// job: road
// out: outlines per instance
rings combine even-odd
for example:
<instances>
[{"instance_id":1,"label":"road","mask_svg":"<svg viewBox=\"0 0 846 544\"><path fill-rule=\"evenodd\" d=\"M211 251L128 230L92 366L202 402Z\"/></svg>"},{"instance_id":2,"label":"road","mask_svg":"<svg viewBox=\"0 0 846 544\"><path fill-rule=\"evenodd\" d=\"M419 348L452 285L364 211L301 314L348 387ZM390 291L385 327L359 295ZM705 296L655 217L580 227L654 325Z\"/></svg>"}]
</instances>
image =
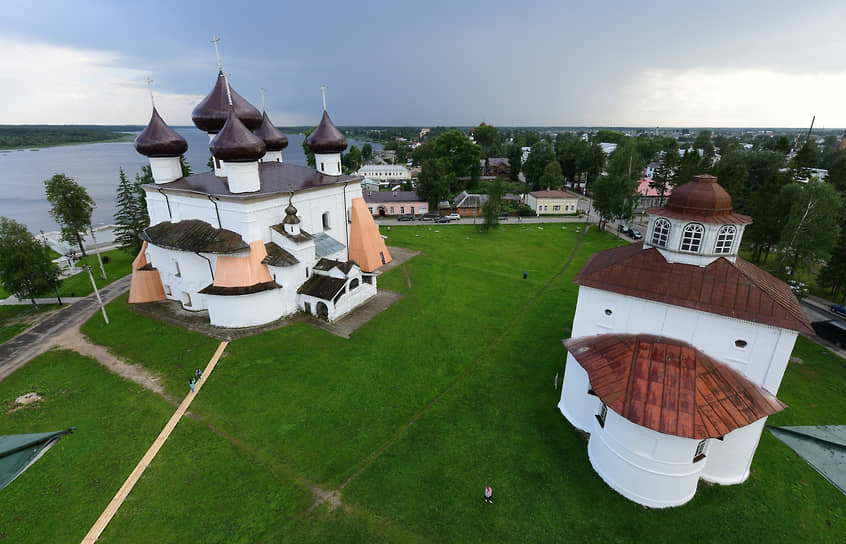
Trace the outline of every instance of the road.
<instances>
[{"instance_id":1,"label":"road","mask_svg":"<svg viewBox=\"0 0 846 544\"><path fill-rule=\"evenodd\" d=\"M49 348L50 341L71 328L77 327L92 316L99 308L95 294L91 294L74 303L67 306L50 316L28 330L0 345L0 381L22 366L33 357ZM129 288L131 276L127 275L100 290L104 303L111 301Z\"/></svg>"},{"instance_id":2,"label":"road","mask_svg":"<svg viewBox=\"0 0 846 544\"><path fill-rule=\"evenodd\" d=\"M813 295L810 295L800 301L802 307L810 322L820 321L834 319L839 319L844 320L843 316L836 314L830 310L831 302ZM808 335L807 337L843 357L846 358L846 348L840 348L828 341L818 336L812 336Z\"/></svg>"}]
</instances>

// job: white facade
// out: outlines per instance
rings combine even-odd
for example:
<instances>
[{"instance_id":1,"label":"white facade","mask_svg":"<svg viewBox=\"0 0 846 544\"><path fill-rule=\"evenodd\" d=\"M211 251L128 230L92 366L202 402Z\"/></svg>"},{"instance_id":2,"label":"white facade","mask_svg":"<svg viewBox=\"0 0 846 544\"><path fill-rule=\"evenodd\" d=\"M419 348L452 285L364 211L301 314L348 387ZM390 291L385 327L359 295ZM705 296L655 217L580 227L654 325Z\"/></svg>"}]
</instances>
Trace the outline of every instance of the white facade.
<instances>
[{"instance_id":1,"label":"white facade","mask_svg":"<svg viewBox=\"0 0 846 544\"><path fill-rule=\"evenodd\" d=\"M578 213L578 196L574 195L569 195L557 197L538 197L529 192L526 197L526 203L538 216L543 215L549 215L572 214Z\"/></svg>"},{"instance_id":2,"label":"white facade","mask_svg":"<svg viewBox=\"0 0 846 544\"><path fill-rule=\"evenodd\" d=\"M718 258L723 257L730 261L735 262L745 228L745 224L718 224L656 216L651 216L644 241L644 248L655 247L668 262L696 265L702 267L709 265Z\"/></svg>"},{"instance_id":3,"label":"white facade","mask_svg":"<svg viewBox=\"0 0 846 544\"><path fill-rule=\"evenodd\" d=\"M360 168L357 174L374 180L410 180L411 176L410 171L402 165L365 165Z\"/></svg>"},{"instance_id":4,"label":"white facade","mask_svg":"<svg viewBox=\"0 0 846 544\"><path fill-rule=\"evenodd\" d=\"M315 153L315 164L318 171L328 175L339 176L343 173L341 165L341 153L335 153L321 154Z\"/></svg>"}]
</instances>

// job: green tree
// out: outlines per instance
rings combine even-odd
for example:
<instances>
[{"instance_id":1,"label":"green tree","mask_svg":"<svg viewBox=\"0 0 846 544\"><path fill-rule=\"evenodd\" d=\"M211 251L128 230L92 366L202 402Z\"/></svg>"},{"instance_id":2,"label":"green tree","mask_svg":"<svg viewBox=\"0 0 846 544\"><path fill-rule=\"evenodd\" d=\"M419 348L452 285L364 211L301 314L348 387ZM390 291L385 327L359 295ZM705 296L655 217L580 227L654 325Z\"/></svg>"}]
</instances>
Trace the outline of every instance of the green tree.
<instances>
[{"instance_id":1,"label":"green tree","mask_svg":"<svg viewBox=\"0 0 846 544\"><path fill-rule=\"evenodd\" d=\"M476 143L480 145L482 149L482 157L487 158L491 156L490 152L498 141L498 129L494 126L483 123L473 129L473 133Z\"/></svg>"},{"instance_id":2,"label":"green tree","mask_svg":"<svg viewBox=\"0 0 846 544\"><path fill-rule=\"evenodd\" d=\"M632 180L620 175L606 175L599 178L593 185L593 206L600 217L600 226L603 230L607 222L611 220L623 219L627 220L631 218L638 199L636 188L637 184Z\"/></svg>"},{"instance_id":3,"label":"green tree","mask_svg":"<svg viewBox=\"0 0 846 544\"><path fill-rule=\"evenodd\" d=\"M482 148L472 142L459 130L454 129L446 132L437 137L434 142L434 156L442 162L447 174L453 174L458 178L472 176L474 169L478 173L478 167Z\"/></svg>"},{"instance_id":4,"label":"green tree","mask_svg":"<svg viewBox=\"0 0 846 544\"><path fill-rule=\"evenodd\" d=\"M679 184L684 184L691 180L694 175L701 174L708 170L702 157L697 148L688 148L685 153L680 159L676 177Z\"/></svg>"},{"instance_id":5,"label":"green tree","mask_svg":"<svg viewBox=\"0 0 846 544\"><path fill-rule=\"evenodd\" d=\"M428 202L430 210L437 210L438 203L447 198L448 190L444 177L444 169L441 164L437 159L429 159L423 163L421 173L418 179L417 190L418 196Z\"/></svg>"},{"instance_id":6,"label":"green tree","mask_svg":"<svg viewBox=\"0 0 846 544\"><path fill-rule=\"evenodd\" d=\"M58 294L58 287L61 283L59 267L52 261L48 248L37 241L24 225L8 218L0 217L0 282L5 290L16 295L20 300L30 299L37 306L35 296L54 290Z\"/></svg>"},{"instance_id":7,"label":"green tree","mask_svg":"<svg viewBox=\"0 0 846 544\"><path fill-rule=\"evenodd\" d=\"M552 145L545 141L539 141L531 147L529 155L522 168L528 185L534 189L541 188L541 178L546 167L550 162L555 161L555 154Z\"/></svg>"},{"instance_id":8,"label":"green tree","mask_svg":"<svg viewBox=\"0 0 846 544\"><path fill-rule=\"evenodd\" d=\"M838 191L846 192L846 150L842 151L839 151L837 157L828 168L828 182L832 184Z\"/></svg>"},{"instance_id":9,"label":"green tree","mask_svg":"<svg viewBox=\"0 0 846 544\"><path fill-rule=\"evenodd\" d=\"M786 136L782 135L775 140L774 146L774 151L778 152L786 156L790 151L791 145L789 140Z\"/></svg>"},{"instance_id":10,"label":"green tree","mask_svg":"<svg viewBox=\"0 0 846 544\"><path fill-rule=\"evenodd\" d=\"M52 206L49 214L60 226L62 240L71 243L77 243L83 256L86 255L82 241L82 234L91 228L91 218L95 203L88 194L85 188L76 183L73 179L63 174L56 174L50 179L44 181L47 199Z\"/></svg>"},{"instance_id":11,"label":"green tree","mask_svg":"<svg viewBox=\"0 0 846 544\"><path fill-rule=\"evenodd\" d=\"M838 222L841 226L838 241L835 246L828 261L821 270L817 278L820 285L829 289L834 297L842 304L846 298L846 228L842 227L846 222L846 206L841 203L840 212L840 217Z\"/></svg>"},{"instance_id":12,"label":"green tree","mask_svg":"<svg viewBox=\"0 0 846 544\"><path fill-rule=\"evenodd\" d=\"M509 177L512 182L515 182L519 181L519 175L521 171L522 163L522 151L519 145L513 144L508 147L507 155L509 162L509 166L510 170Z\"/></svg>"},{"instance_id":13,"label":"green tree","mask_svg":"<svg viewBox=\"0 0 846 544\"><path fill-rule=\"evenodd\" d=\"M548 187L554 189L558 189L563 184L563 177L561 168L557 160L552 160L547 165L544 170L539 182L541 187Z\"/></svg>"},{"instance_id":14,"label":"green tree","mask_svg":"<svg viewBox=\"0 0 846 544\"><path fill-rule=\"evenodd\" d=\"M366 143L362 146L361 153L361 157L363 161L367 161L373 159L373 149L371 143Z\"/></svg>"},{"instance_id":15,"label":"green tree","mask_svg":"<svg viewBox=\"0 0 846 544\"><path fill-rule=\"evenodd\" d=\"M606 170L610 176L621 177L631 180L635 180L639 179L646 164L645 160L638 152L634 143L631 139L626 139L609 155Z\"/></svg>"},{"instance_id":16,"label":"green tree","mask_svg":"<svg viewBox=\"0 0 846 544\"><path fill-rule=\"evenodd\" d=\"M711 131L707 130L699 132L693 143L693 148L703 150L702 157L706 159L712 159L715 155L715 147L711 138Z\"/></svg>"},{"instance_id":17,"label":"green tree","mask_svg":"<svg viewBox=\"0 0 846 544\"><path fill-rule=\"evenodd\" d=\"M133 254L139 253L142 243L139 235L148 225L149 220L147 215L145 201L139 198L138 189L139 184L130 182L122 168L119 175L119 183L117 193L117 204L114 217L115 225L115 240L121 248Z\"/></svg>"},{"instance_id":18,"label":"green tree","mask_svg":"<svg viewBox=\"0 0 846 544\"><path fill-rule=\"evenodd\" d=\"M304 134L304 138L302 144L302 148L307 158L307 165L312 168L316 168L316 164L314 154L308 146L307 141L309 136L317 127L315 126L311 128L306 130Z\"/></svg>"},{"instance_id":19,"label":"green tree","mask_svg":"<svg viewBox=\"0 0 846 544\"><path fill-rule=\"evenodd\" d=\"M179 163L181 168L182 176L185 177L190 176L192 173L190 166L185 159L184 155L180 155L179 159ZM211 167L213 168L213 164Z\"/></svg>"},{"instance_id":20,"label":"green tree","mask_svg":"<svg viewBox=\"0 0 846 544\"><path fill-rule=\"evenodd\" d=\"M842 203L839 195L831 185L811 179L805 184L789 184L781 189L792 203L781 233L779 271L783 273L788 265L794 270L800 269L809 270L812 264L828 259L839 237L840 228L838 224L838 219Z\"/></svg>"},{"instance_id":21,"label":"green tree","mask_svg":"<svg viewBox=\"0 0 846 544\"><path fill-rule=\"evenodd\" d=\"M481 224L480 229L482 232L486 232L499 226L499 218L502 211L502 199L505 189L503 181L497 177L488 187L488 199L483 203L482 208L483 223Z\"/></svg>"},{"instance_id":22,"label":"green tree","mask_svg":"<svg viewBox=\"0 0 846 544\"><path fill-rule=\"evenodd\" d=\"M347 152L343 154L341 159L344 170L347 173L355 172L361 167L362 159L362 155L360 151L356 146L352 145Z\"/></svg>"},{"instance_id":23,"label":"green tree","mask_svg":"<svg viewBox=\"0 0 846 544\"><path fill-rule=\"evenodd\" d=\"M820 150L814 142L809 140L805 142L801 148L797 152L793 162L793 166L795 170L795 174L794 179L808 179L810 175L809 169L819 167L822 160L822 156Z\"/></svg>"},{"instance_id":24,"label":"green tree","mask_svg":"<svg viewBox=\"0 0 846 544\"><path fill-rule=\"evenodd\" d=\"M604 129L600 129L594 136L593 141L597 142L608 143L614 143L621 144L628 139L625 134L621 132Z\"/></svg>"}]
</instances>

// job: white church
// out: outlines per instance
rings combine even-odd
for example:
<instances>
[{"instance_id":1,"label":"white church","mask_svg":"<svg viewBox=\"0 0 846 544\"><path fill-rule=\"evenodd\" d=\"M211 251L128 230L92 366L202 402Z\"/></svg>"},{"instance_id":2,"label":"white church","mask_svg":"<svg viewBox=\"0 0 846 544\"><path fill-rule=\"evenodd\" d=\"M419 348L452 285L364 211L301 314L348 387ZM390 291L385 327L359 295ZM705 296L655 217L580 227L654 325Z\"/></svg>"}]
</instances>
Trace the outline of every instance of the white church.
<instances>
[{"instance_id":1,"label":"white church","mask_svg":"<svg viewBox=\"0 0 846 544\"><path fill-rule=\"evenodd\" d=\"M737 256L743 231L752 219L732 211L731 198L713 176L702 175L675 189L665 206L649 209L649 227L644 242L595 253L573 281L580 286L571 337L563 342L568 352L559 409L574 427L589 434L588 457L595 471L613 489L632 501L653 508L680 506L693 498L700 480L725 485L745 482L767 417L786 407L776 397L798 332L813 332L795 296L785 283Z\"/></svg>"},{"instance_id":2,"label":"white church","mask_svg":"<svg viewBox=\"0 0 846 544\"><path fill-rule=\"evenodd\" d=\"M192 113L194 124L209 135L214 170L183 177L178 157L187 150L187 142L164 122L154 107L150 123L135 141L136 150L149 157L154 183L143 186L151 224L143 233L144 246L134 262L129 303L176 300L188 311L207 311L211 325L223 327L242 327L262 325L299 311L333 322L377 294L375 271L392 259L363 200L360 176L343 175L340 158L348 142L334 125L324 107L322 120L306 142L315 155L317 170L284 162L282 153L289 141L273 126L266 112L261 113L231 88L221 69L213 89Z\"/></svg>"}]
</instances>

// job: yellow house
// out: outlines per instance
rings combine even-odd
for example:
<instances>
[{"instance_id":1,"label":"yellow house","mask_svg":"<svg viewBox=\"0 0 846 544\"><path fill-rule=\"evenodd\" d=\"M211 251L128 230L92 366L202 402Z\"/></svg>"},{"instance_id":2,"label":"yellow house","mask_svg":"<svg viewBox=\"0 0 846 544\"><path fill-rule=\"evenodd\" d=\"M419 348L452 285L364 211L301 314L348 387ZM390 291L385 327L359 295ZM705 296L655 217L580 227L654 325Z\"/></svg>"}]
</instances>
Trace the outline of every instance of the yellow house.
<instances>
[{"instance_id":1,"label":"yellow house","mask_svg":"<svg viewBox=\"0 0 846 544\"><path fill-rule=\"evenodd\" d=\"M580 198L577 194L568 191L552 190L536 191L528 193L526 203L538 215L553 215L574 214L578 213L578 202Z\"/></svg>"}]
</instances>

